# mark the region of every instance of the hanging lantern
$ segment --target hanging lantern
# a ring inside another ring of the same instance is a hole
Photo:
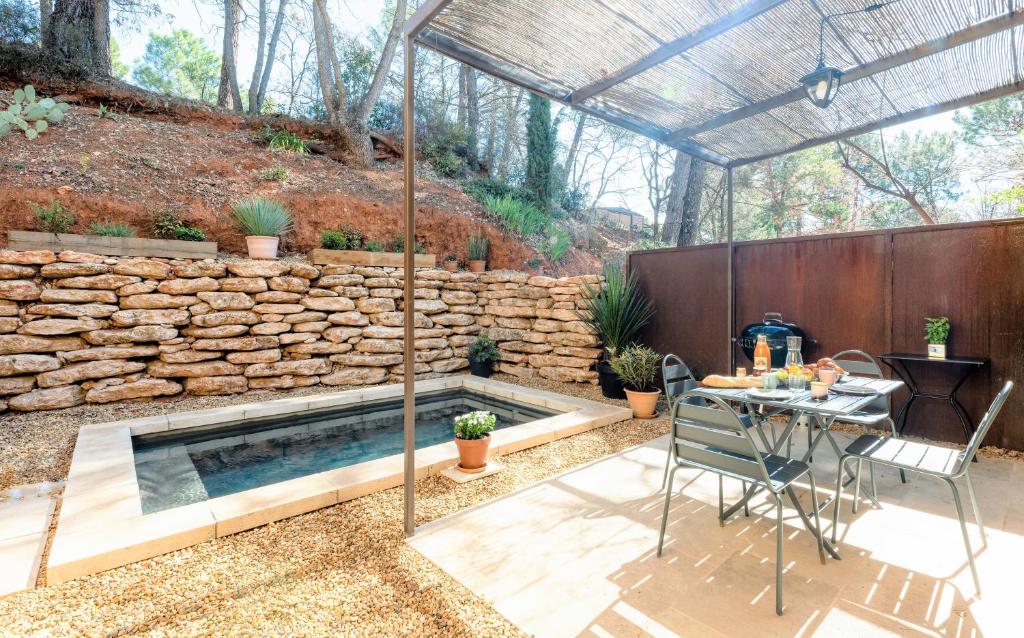
[[[836,68],[825,65],[822,54],[817,68],[800,79],[808,99],[816,106],[823,109],[830,105],[838,93],[842,80],[843,72]]]

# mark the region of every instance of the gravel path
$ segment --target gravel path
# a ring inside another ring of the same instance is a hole
[[[468,591],[403,542],[401,487],[72,582],[0,600],[0,636],[197,636],[286,635],[317,636],[523,636],[485,601]],[[417,522],[422,524],[528,485],[571,468],[654,438],[668,430],[666,420],[631,420],[503,457],[504,471],[461,486],[437,475],[417,482]],[[22,477],[60,478],[65,470],[78,418],[126,418],[168,409],[186,410],[255,400],[250,395],[231,399],[189,399],[161,404],[137,404],[115,408],[93,407],[19,417],[1,441],[5,449],[30,448],[23,460],[11,464]],[[597,387],[517,379],[498,374],[498,379],[602,401]]]

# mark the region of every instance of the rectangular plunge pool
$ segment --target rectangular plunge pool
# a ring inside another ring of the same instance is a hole
[[[155,512],[397,454],[403,452],[403,399],[399,397],[220,424],[133,436],[134,461],[143,514]],[[416,449],[452,440],[454,417],[476,410],[488,410],[497,416],[496,430],[553,416],[554,411],[461,387],[416,394]]]

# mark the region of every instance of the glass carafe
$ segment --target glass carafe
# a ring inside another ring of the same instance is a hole
[[[801,352],[802,344],[802,338],[797,336],[791,336],[787,338],[787,346],[788,350],[786,359],[785,368],[788,375],[788,385],[791,390],[796,391],[801,391],[805,389],[806,385],[806,381],[803,371],[803,361]]]

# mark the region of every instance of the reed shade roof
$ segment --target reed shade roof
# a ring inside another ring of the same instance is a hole
[[[427,0],[407,26],[419,44],[613,123],[726,167],[739,165],[992,98],[1024,89],[1024,0],[900,0],[875,11],[836,18],[824,32],[825,61],[847,73],[836,100],[826,109],[818,109],[805,98],[798,79],[816,67],[821,16],[863,8],[873,0]]]

